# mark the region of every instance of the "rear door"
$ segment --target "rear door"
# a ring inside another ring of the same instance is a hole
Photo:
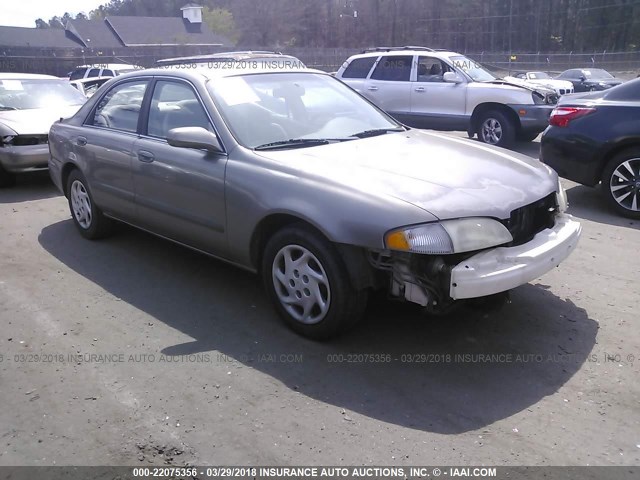
[[[411,114],[411,74],[414,55],[383,55],[378,60],[373,71],[364,85],[363,94],[381,108],[402,121]]]
[[[150,79],[137,79],[116,84],[101,98],[85,122],[85,126],[73,140],[75,154],[82,159],[83,172],[89,183],[95,202],[105,212],[126,221],[135,220],[134,191],[131,169],[133,146],[137,138],[141,107]]]
[[[378,57],[374,56],[370,56],[366,57],[353,59],[339,77],[339,78],[361,94],[365,92],[364,91],[366,80],[374,65]]]
[[[156,233],[214,254],[223,254],[226,248],[225,173],[227,161],[226,155],[193,148],[180,148],[169,145],[166,140],[169,129],[181,127],[201,127],[215,133],[214,128],[194,86],[183,80],[166,78],[156,80],[149,104],[148,119],[143,129],[143,135],[134,144],[134,167],[135,199],[139,225]]]

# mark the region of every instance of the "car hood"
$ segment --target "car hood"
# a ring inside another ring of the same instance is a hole
[[[81,105],[75,106],[66,106],[54,108],[0,111],[0,123],[8,127],[20,135],[37,135],[48,134],[50,128],[53,123],[61,118],[68,118],[75,114]]]
[[[302,149],[255,152],[260,156],[275,162],[295,177],[316,180],[320,183],[339,185],[342,191],[351,190],[383,202],[385,197],[393,197],[422,209],[441,219],[471,216],[489,216],[503,219],[509,217],[512,210],[534,202],[557,189],[557,174],[537,160],[499,148],[487,146],[470,140],[416,130],[384,135],[376,137]]]
[[[553,89],[545,86],[541,84],[534,84],[528,81],[517,79],[506,77],[508,78],[497,79],[486,83],[501,85],[507,85],[522,88],[529,91],[533,92],[537,92],[543,95],[555,93]]]

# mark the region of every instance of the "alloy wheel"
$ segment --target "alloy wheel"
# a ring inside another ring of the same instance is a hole
[[[640,158],[633,158],[624,161],[617,166],[611,176],[609,186],[612,195],[614,199],[621,207],[634,212],[640,212]]]
[[[494,145],[498,144],[502,138],[503,133],[502,126],[499,121],[494,118],[487,118],[482,125],[482,137],[485,142],[489,144]]]
[[[79,225],[84,229],[90,228],[92,219],[92,214],[91,201],[88,193],[84,185],[79,180],[75,180],[72,184],[71,189],[71,203],[74,216]]]
[[[331,299],[331,292],[328,277],[323,266],[315,255],[307,249],[298,245],[286,245],[278,251],[273,261],[272,270],[272,280],[277,297],[283,307],[295,320],[304,324],[315,324],[323,320],[329,310]]]

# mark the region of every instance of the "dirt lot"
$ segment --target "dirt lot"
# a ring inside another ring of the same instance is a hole
[[[281,464],[407,465],[430,464],[565,465],[640,465],[640,289],[640,223],[617,217],[604,208],[598,191],[567,183],[572,213],[583,221],[583,237],[577,250],[561,267],[513,292],[512,303],[499,311],[463,311],[450,318],[424,318],[416,308],[377,299],[356,331],[332,343],[312,343],[288,331],[274,314],[256,278],[247,273],[129,228],[100,243],[83,240],[75,231],[64,199],[56,192],[45,175],[29,175],[15,189],[0,191],[0,465]],[[538,142],[521,148],[536,158]]]

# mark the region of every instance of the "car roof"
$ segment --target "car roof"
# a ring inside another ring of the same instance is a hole
[[[62,80],[59,78],[54,76],[48,75],[39,74],[21,73],[0,73],[0,80],[16,80],[39,79],[46,79],[51,80],[49,79]]]
[[[267,65],[260,63],[255,67],[249,64],[237,63],[232,64],[230,68],[225,64],[225,68],[217,68],[214,64],[196,63],[194,67],[188,69],[180,68],[182,64],[171,64],[150,69],[128,73],[117,78],[127,78],[143,76],[165,75],[169,72],[174,76],[188,78],[193,75],[204,77],[208,79],[229,77],[233,76],[253,74],[280,73],[320,73],[328,75],[328,73],[318,70],[309,68],[301,64],[284,64],[277,66]],[[286,56],[283,60],[287,60]]]
[[[362,57],[386,55],[396,55],[400,54],[409,55],[423,55],[428,54],[429,56],[444,57],[448,57],[454,55],[462,55],[462,54],[444,49],[434,49],[426,47],[410,46],[405,46],[403,47],[377,47],[364,50],[362,53],[351,56],[354,57]]]
[[[132,64],[114,63],[98,63],[96,64],[86,65],[82,65],[75,67],[75,70],[80,69],[92,68],[113,69],[121,69],[142,68]]]
[[[164,64],[193,62],[193,63],[209,61],[216,61],[225,62],[267,58],[278,58],[289,59],[299,61],[295,56],[285,55],[279,52],[267,51],[236,51],[234,52],[221,52],[217,53],[191,56],[170,58],[158,60],[156,63],[160,65]]]

